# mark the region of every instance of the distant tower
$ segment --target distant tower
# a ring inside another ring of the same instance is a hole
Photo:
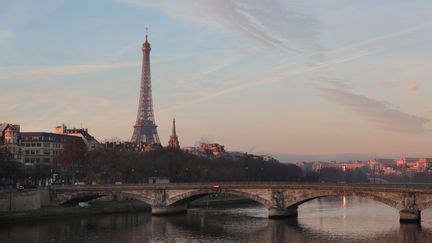
[[[168,142],[168,148],[175,149],[180,149],[178,138],[176,134],[175,118],[174,117],[173,122],[172,133]]]
[[[148,41],[148,34],[146,29],[146,38],[145,42],[142,47],[143,57],[142,67],[141,84],[140,94],[139,101],[139,105],[137,115],[136,123],[134,127],[134,131],[132,137],[131,142],[140,143],[138,142],[153,143],[161,144],[156,130],[157,126],[155,122],[152,101],[151,83],[150,62],[150,53],[151,49],[150,44]]]

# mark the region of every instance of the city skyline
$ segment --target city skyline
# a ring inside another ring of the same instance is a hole
[[[428,93],[432,88],[427,67],[432,48],[427,45],[431,39],[432,19],[429,15],[432,4],[426,1],[411,3],[400,1],[379,4],[331,2],[276,1],[270,7],[259,1],[185,1],[180,4],[173,1],[159,1],[120,0],[94,3],[51,1],[40,3],[29,1],[15,2],[11,1],[0,4],[0,51],[0,72],[2,121],[21,124],[23,131],[52,131],[53,127],[62,123],[87,127],[100,140],[116,137],[129,141],[134,122],[139,91],[141,56],[140,46],[144,41],[145,27],[149,25],[152,42],[152,80],[155,115],[162,144],[166,144],[171,132],[172,116],[177,118],[177,128],[183,145],[193,145],[200,141],[221,143],[231,150],[272,154],[280,158],[299,157],[312,158],[327,157],[337,159],[344,156],[361,157],[428,156],[432,155],[432,147],[430,142],[432,110]]]

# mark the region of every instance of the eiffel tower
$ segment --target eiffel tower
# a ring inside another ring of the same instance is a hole
[[[155,123],[152,100],[151,83],[150,60],[150,53],[151,49],[150,44],[148,41],[148,34],[146,29],[146,37],[145,41],[142,46],[143,58],[142,66],[141,83],[139,102],[136,123],[134,127],[134,131],[132,137],[131,142],[138,143],[143,142],[149,144],[160,144],[160,142],[157,131],[157,126]]]

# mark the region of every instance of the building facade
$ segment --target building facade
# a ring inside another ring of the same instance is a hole
[[[90,135],[87,128],[81,128],[77,129],[77,128],[68,129],[66,125],[62,123],[62,125],[56,127],[55,129],[55,133],[58,134],[73,136],[79,137],[82,139],[86,146],[88,151],[91,151],[97,149],[100,145],[100,144],[94,137]]]
[[[23,162],[23,155],[21,143],[20,125],[14,124],[4,123],[0,123],[0,153],[3,153],[6,159],[19,162]]]
[[[44,132],[21,132],[21,140],[23,152],[24,162],[25,164],[30,166],[38,164],[52,165],[54,158],[58,155],[63,152],[64,148],[67,143],[76,143],[85,145],[83,139],[80,137],[54,133]]]
[[[411,174],[429,172],[427,173],[432,173],[432,158],[425,158],[427,157],[419,158],[409,158],[403,157],[396,161],[396,164],[398,168],[398,169],[404,172]]]

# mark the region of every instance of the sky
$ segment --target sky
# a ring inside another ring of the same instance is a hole
[[[181,146],[193,146],[203,142],[215,142],[225,145],[227,150],[272,155],[284,161],[306,160],[414,156],[432,156],[432,104],[431,100],[432,4],[430,0],[373,0],[356,1],[334,0],[158,0],[102,0],[98,1],[76,0],[13,1],[0,0],[0,121],[21,124],[21,131],[53,131],[55,126],[63,123],[70,127],[86,127],[100,141],[116,138],[127,140],[131,138],[137,110],[142,56],[141,46],[145,38],[145,28],[149,27],[149,40],[152,46],[151,58],[153,101],[160,142],[166,144],[170,136],[172,117],[176,118],[177,131]]]

